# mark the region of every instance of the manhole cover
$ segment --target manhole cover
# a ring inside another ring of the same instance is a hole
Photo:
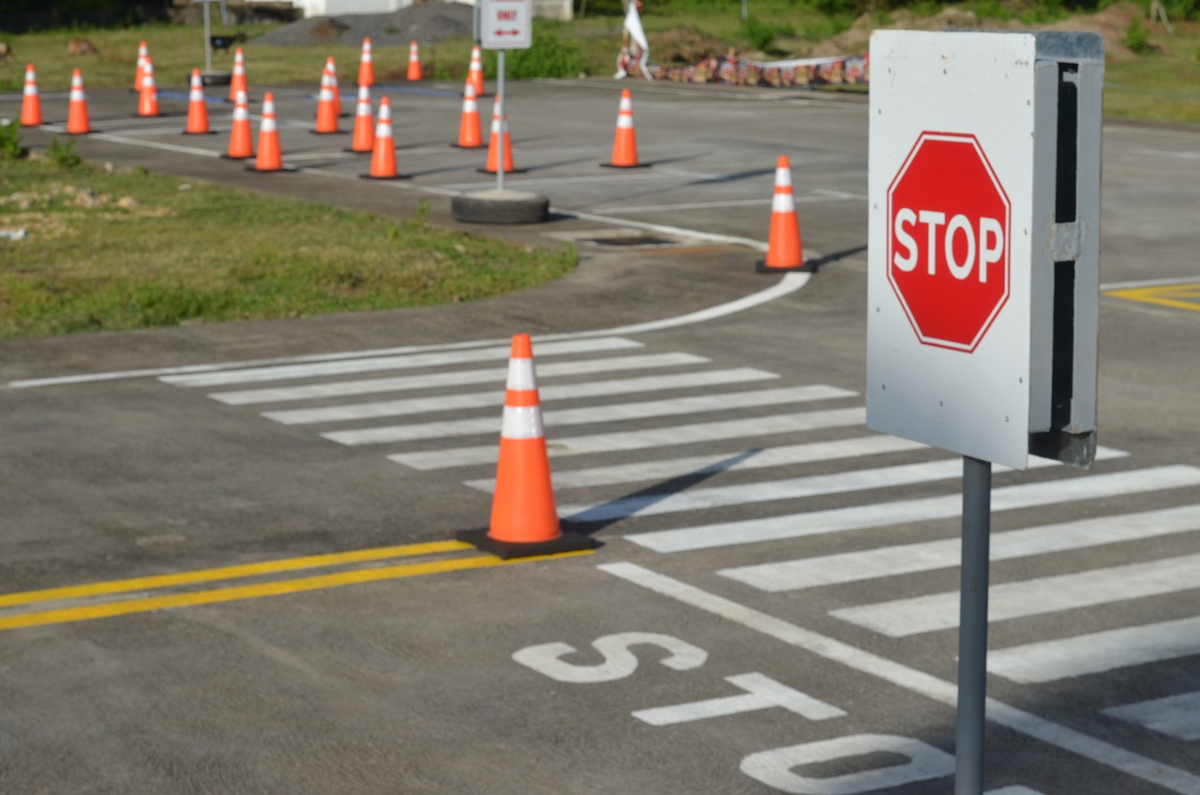
[[[592,238],[585,241],[601,245],[627,247],[640,246],[673,245],[677,241],[651,236],[619,236],[615,237]]]

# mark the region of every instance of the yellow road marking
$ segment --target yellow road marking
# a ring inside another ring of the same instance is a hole
[[[1108,291],[1104,295],[1130,300],[1192,311],[1200,311],[1200,283],[1164,286],[1156,286]]]
[[[469,544],[457,540],[378,548],[339,553],[318,555],[164,575],[159,575],[57,588],[0,595],[0,607],[35,603],[39,602],[120,593],[239,578],[303,569],[440,553],[474,548]]]
[[[76,622],[160,610],[296,593],[385,580],[462,570],[477,569],[591,554],[595,550],[581,550],[572,552],[504,560],[488,555],[400,565],[374,569],[363,569],[297,579],[121,601],[81,607],[42,611],[0,618],[0,631],[44,625]]]

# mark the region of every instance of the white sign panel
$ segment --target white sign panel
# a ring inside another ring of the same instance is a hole
[[[532,0],[481,0],[480,27],[479,31],[481,46],[487,49],[529,49],[532,45],[532,27],[533,7]]]

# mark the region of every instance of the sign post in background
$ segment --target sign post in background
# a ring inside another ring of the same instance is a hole
[[[502,146],[507,127],[505,73],[506,69],[505,56],[508,49],[529,49],[532,45],[532,0],[481,0],[479,19],[479,36],[482,48],[497,50],[497,90],[496,109],[499,119]],[[500,156],[497,172],[497,190],[504,190],[504,157]]]

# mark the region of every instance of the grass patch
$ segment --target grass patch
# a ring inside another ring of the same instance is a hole
[[[29,230],[24,241],[0,240],[0,338],[35,337],[87,331],[144,328],[198,322],[295,317],[322,313],[420,306],[476,300],[539,284],[570,272],[576,262],[573,248],[535,249],[426,225],[423,212],[405,223],[310,203],[270,198],[248,192],[141,172],[109,173],[83,164],[66,170],[45,158],[0,161],[0,228]]]

